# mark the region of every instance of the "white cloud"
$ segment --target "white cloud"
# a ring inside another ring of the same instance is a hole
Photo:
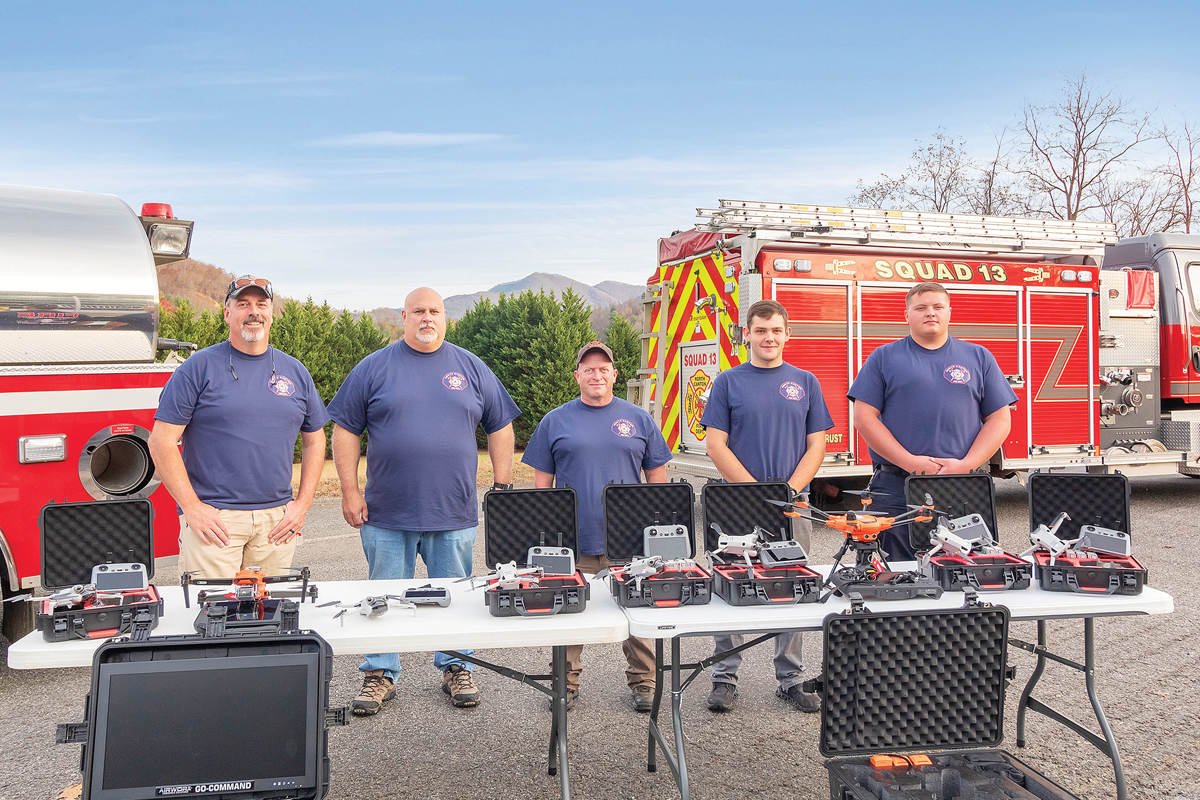
[[[471,133],[401,133],[389,131],[372,132],[331,137],[316,140],[313,144],[320,146],[389,147],[422,147],[472,144],[493,141],[504,138],[497,134]]]

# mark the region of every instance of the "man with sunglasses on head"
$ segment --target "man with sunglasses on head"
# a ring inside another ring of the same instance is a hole
[[[247,275],[233,280],[227,288],[223,316],[229,327],[229,340],[195,352],[172,374],[161,395],[148,447],[159,475],[180,509],[180,569],[201,577],[228,578],[244,567],[259,566],[266,575],[281,574],[289,567],[324,464],[326,439],[323,427],[330,420],[310,375],[302,363],[268,344],[273,315],[273,291],[268,280]],[[302,439],[301,479],[297,498],[292,497],[291,483],[294,448],[298,433]]]

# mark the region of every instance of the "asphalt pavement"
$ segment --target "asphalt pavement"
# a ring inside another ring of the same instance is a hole
[[[1200,481],[1173,477],[1133,479],[1133,546],[1154,587],[1174,595],[1176,610],[1172,615],[1097,619],[1098,690],[1121,749],[1131,798],[1200,799],[1200,639],[1197,630],[1200,609],[1191,587],[1200,500]],[[396,696],[380,714],[331,731],[329,746],[333,777],[329,797],[348,800],[558,797],[558,780],[545,775],[549,717],[545,695],[482,669],[475,673],[484,699],[476,709],[454,709],[440,689],[440,674],[432,667],[432,654],[405,654]],[[739,705],[730,714],[713,714],[704,707],[710,683],[702,675],[682,697],[692,795],[699,800],[748,797],[792,799],[829,797],[826,773],[817,746],[820,715],[799,713],[775,697],[769,647],[748,650],[741,672]],[[588,646],[580,698],[569,719],[572,788],[575,798],[668,798],[679,796],[664,764],[656,774],[645,771],[647,717],[631,710],[619,644]],[[79,780],[79,747],[54,745],[55,724],[80,720],[91,674],[88,669],[22,671],[7,668],[7,641],[0,644],[0,800],[55,797],[59,790]],[[1011,647],[1008,657],[1018,676],[1008,693],[1005,747],[1085,800],[1116,796],[1108,759],[1075,734],[1038,715],[1030,715],[1028,747],[1015,748],[1015,701],[1034,664],[1032,655]],[[343,522],[338,501],[322,497],[313,508],[295,563],[310,565],[317,580],[366,579],[366,568],[357,532]],[[1093,721],[1081,673],[1051,665],[1037,694],[1081,721]],[[997,482],[1000,541],[1016,553],[1027,547],[1027,500],[1017,480]],[[477,651],[481,658],[532,673],[547,672],[550,649]],[[357,656],[338,656],[330,689],[335,704],[350,703],[360,684]],[[1082,661],[1082,622],[1068,619],[1050,623],[1050,640],[1062,654]],[[838,533],[818,526],[811,545],[813,562],[827,563],[840,543]],[[711,654],[711,638],[690,638],[683,641],[684,658],[699,659]],[[805,633],[806,661],[819,666],[821,636]],[[1035,623],[1013,623],[1012,635],[1033,641]],[[177,582],[177,571],[163,569],[153,582],[168,586]],[[475,573],[484,573],[482,537],[476,544]],[[269,709],[247,709],[247,724]]]

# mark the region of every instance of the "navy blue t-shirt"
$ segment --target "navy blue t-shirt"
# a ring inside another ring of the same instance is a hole
[[[724,431],[728,434],[728,447],[756,481],[777,480],[788,481],[807,450],[806,435],[833,428],[833,422],[823,398],[819,382],[813,374],[785,362],[778,367],[760,368],[748,362],[716,375],[701,420],[702,425]]]
[[[402,340],[367,356],[353,369],[328,407],[330,415],[339,426],[356,435],[368,431],[366,500],[369,524],[395,530],[430,531],[457,530],[478,525],[476,486],[478,463],[475,429],[482,422],[485,433],[492,434],[512,422],[521,412],[500,382],[478,356],[447,342],[432,353],[418,352]]]
[[[175,370],[162,392],[155,418],[169,424],[186,426],[182,436],[182,456],[192,487],[201,501],[220,509],[252,510],[278,507],[292,500],[291,482],[294,448],[299,432],[315,432],[330,420],[308,371],[299,361],[271,346],[263,355],[247,355],[225,341],[192,354]]]
[[[879,347],[871,353],[847,395],[851,400],[860,400],[879,410],[882,423],[910,454],[959,459],[966,455],[982,427],[981,419],[1018,400],[990,351],[980,345],[951,338],[937,350],[926,349],[907,336],[902,339]],[[872,450],[870,454],[874,463],[891,463]]]
[[[556,487],[570,486],[576,491],[578,507],[579,552],[584,555],[599,555],[605,552],[602,495],[604,486],[611,482],[637,483],[641,481],[641,471],[654,469],[671,461],[672,454],[650,415],[639,407],[615,397],[609,404],[599,407],[586,404],[580,399],[570,401],[549,412],[535,430],[524,452],[522,462],[542,472],[554,474]]]

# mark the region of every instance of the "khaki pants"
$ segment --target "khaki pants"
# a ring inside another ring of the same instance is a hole
[[[640,686],[655,687],[655,659],[652,640],[643,639],[630,636],[621,644],[628,666],[626,670],[627,682],[631,689]],[[582,669],[582,645],[571,645],[566,648],[567,670],[567,688],[578,692]],[[577,561],[577,568],[585,574],[592,575],[611,564],[604,555],[583,555]]]
[[[252,566],[260,567],[266,576],[284,574],[291,565],[295,549],[301,537],[294,537],[288,544],[274,545],[266,537],[284,516],[284,506],[275,508],[256,510],[235,510],[219,509],[218,514],[230,537],[229,543],[223,547],[206,544],[188,527],[185,516],[180,515],[180,572],[192,572],[196,577],[217,578],[232,578],[237,571]]]

